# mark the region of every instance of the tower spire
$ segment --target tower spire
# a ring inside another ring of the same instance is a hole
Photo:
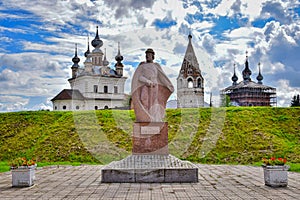
[[[88,35],[87,48],[87,50],[84,54],[85,57],[89,56],[87,55],[90,54],[89,40],[89,35]]]
[[[259,84],[262,84],[263,77],[261,73],[261,66],[260,68],[261,64],[259,61],[258,65],[259,69],[259,73],[257,77],[256,77],[258,81]]]
[[[180,71],[179,76],[181,75],[185,78],[188,76],[194,74],[192,75],[196,77],[195,78],[201,74],[201,70],[200,70],[198,61],[192,44],[192,36],[190,33],[188,36],[188,43],[184,58]]]
[[[74,67],[78,67],[78,63],[80,62],[80,59],[77,55],[77,42],[75,45],[75,54],[73,58],[72,59],[72,60],[74,64],[73,65]]]
[[[118,42],[118,52],[116,56],[115,55],[115,59],[117,62],[115,65],[115,67],[116,71],[119,76],[123,76],[123,67],[124,67],[122,63],[123,57],[120,52],[120,42]]]
[[[77,73],[79,67],[78,63],[80,62],[80,59],[77,55],[77,42],[75,45],[75,54],[73,58],[72,57],[72,62],[74,63],[71,68],[72,72],[72,78],[75,78],[76,77],[76,73]]]
[[[123,59],[123,57],[120,52],[120,42],[118,42],[118,52],[115,58],[116,61],[120,63]]]
[[[107,61],[106,54],[106,49],[105,47],[105,52],[103,62],[103,66],[108,66],[109,62]]]
[[[237,78],[236,73],[236,64],[234,64],[234,73],[232,77],[233,85],[237,85],[238,76]]]
[[[192,37],[191,32],[190,30],[188,35],[189,43],[191,43]]]
[[[252,73],[249,67],[248,58],[248,51],[246,51],[246,55],[245,68],[242,72],[244,81],[251,81],[251,77],[250,77]]]
[[[178,108],[193,107],[200,107],[204,106],[204,80],[201,74],[201,71],[199,65],[198,60],[195,53],[192,42],[192,36],[189,31],[188,38],[188,43],[183,60],[177,79],[177,98],[178,96],[177,104]]]
[[[95,48],[99,49],[103,44],[103,42],[100,38],[98,32],[98,26],[95,28],[97,28],[96,32],[96,36],[95,37],[93,41],[92,39],[92,46]]]

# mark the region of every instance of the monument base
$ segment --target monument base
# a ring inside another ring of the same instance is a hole
[[[192,163],[188,161],[183,161],[171,155],[131,155],[124,159],[119,161],[115,161],[104,167],[101,171],[101,182],[104,183],[185,183],[198,182],[198,168]]]
[[[168,147],[168,123],[166,122],[135,122],[133,128],[133,143],[132,154],[152,154],[167,155],[169,154]]]

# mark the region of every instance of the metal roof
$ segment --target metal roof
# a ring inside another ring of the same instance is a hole
[[[52,99],[51,100],[51,101],[60,100],[84,100],[85,98],[81,93],[79,90],[69,89],[65,89],[63,90],[57,95]]]

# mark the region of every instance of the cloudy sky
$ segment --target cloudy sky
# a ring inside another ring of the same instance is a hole
[[[74,54],[75,43],[78,43],[78,53],[81,60],[79,64],[83,67],[84,53],[87,48],[87,36],[92,40],[95,36],[96,26],[99,26],[99,34],[104,43],[102,50],[106,49],[107,57],[112,67],[115,63],[114,57],[117,53],[117,47],[119,41],[125,65],[124,73],[128,78],[126,85],[126,93],[130,93],[130,85],[131,77],[138,63],[144,59],[144,49],[151,47],[156,51],[156,62],[160,63],[176,87],[176,80],[187,45],[189,32],[193,36],[192,40],[205,81],[205,100],[209,102],[209,93],[212,92],[214,96],[218,96],[218,91],[232,84],[231,79],[234,63],[237,67],[238,82],[242,80],[241,72],[243,69],[247,50],[252,74],[252,80],[256,81],[256,77],[258,73],[258,65],[260,61],[265,85],[277,88],[277,106],[289,106],[293,95],[300,93],[300,53],[300,5],[298,0],[257,0],[253,1],[243,0],[146,0],[62,0],[48,1],[26,0],[0,0],[0,112],[26,110],[52,109],[52,104],[50,100],[64,88],[70,88],[67,79],[71,77],[72,58]],[[171,97],[176,100],[176,92]]]

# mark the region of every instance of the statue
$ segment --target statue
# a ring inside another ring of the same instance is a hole
[[[158,63],[153,62],[155,53],[152,49],[147,49],[145,53],[146,53],[146,61],[140,63],[133,76],[131,89],[132,97],[132,101],[136,117],[136,122],[162,122],[165,114],[165,110],[167,101],[169,97],[173,92],[174,88],[172,84]]]
[[[120,161],[115,161],[101,169],[102,178],[102,182],[111,183],[115,182],[122,183],[148,183],[193,182],[198,182],[198,167],[187,161],[183,162],[177,158],[169,154],[168,141],[168,122],[163,122],[167,100],[174,90],[173,86],[159,64],[153,62],[155,52],[151,49],[146,49],[146,61],[140,63],[135,72],[132,79],[132,103],[136,117],[136,122],[133,123],[132,146],[132,155]]]

